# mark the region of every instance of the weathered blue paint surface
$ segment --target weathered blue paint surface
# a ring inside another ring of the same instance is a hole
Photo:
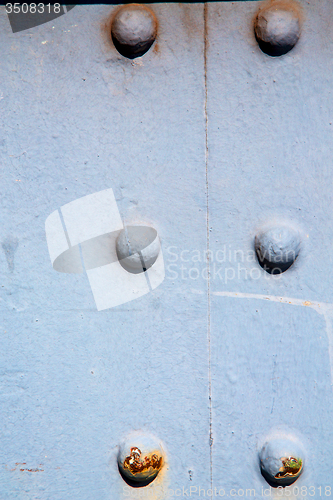
[[[213,256],[225,245],[227,255],[222,267],[233,269],[236,276],[227,281],[211,274],[211,318],[213,433],[213,480],[224,483],[227,487],[258,488],[266,482],[256,474],[256,454],[264,435],[280,425],[300,438],[306,449],[307,467],[295,485],[318,486],[333,485],[329,462],[319,466],[318,456],[331,457],[332,415],[331,373],[329,352],[332,348],[332,306],[318,303],[332,301],[331,269],[333,253],[331,176],[332,172],[332,158],[329,152],[332,144],[332,99],[333,75],[330,55],[332,40],[332,5],[328,2],[303,3],[304,23],[300,39],[292,51],[279,58],[271,58],[260,51],[249,27],[258,7],[255,3],[211,4],[208,9],[208,154],[210,248]],[[261,269],[257,273],[250,254],[254,238],[261,226],[275,220],[289,221],[301,230],[302,236],[302,251],[293,266],[283,274],[272,276]]]
[[[304,25],[300,41],[289,54],[273,59],[259,51],[252,28],[258,2],[195,4],[153,4],[160,30],[154,47],[141,58],[131,61],[120,56],[109,41],[106,27],[114,8],[109,6],[79,6],[54,22],[13,35],[5,11],[1,8],[1,193],[1,355],[0,494],[4,499],[84,500],[128,497],[116,465],[117,446],[130,431],[143,429],[158,436],[164,443],[168,462],[163,472],[147,489],[147,498],[171,498],[171,493],[160,494],[156,488],[193,488],[192,498],[199,498],[199,489],[224,488],[228,499],[231,488],[255,488],[259,499],[266,484],[259,471],[258,452],[268,434],[279,427],[298,436],[306,451],[306,469],[295,485],[333,487],[330,470],[332,427],[331,365],[332,361],[332,294],[330,266],[332,262],[331,159],[332,133],[332,7],[328,1],[304,3]],[[166,279],[155,291],[123,306],[97,312],[86,276],[57,273],[51,267],[43,226],[50,213],[72,200],[112,187],[124,224],[142,222],[153,226],[160,236],[166,267]],[[290,221],[302,231],[302,249],[296,262],[285,274],[271,277],[252,259],[254,236],[264,223],[274,219]],[[205,255],[208,245],[211,252],[209,288]],[[143,490],[135,489],[132,498],[139,498]]]

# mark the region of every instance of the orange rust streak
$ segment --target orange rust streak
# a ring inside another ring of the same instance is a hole
[[[124,468],[128,468],[133,474],[140,473],[150,468],[158,470],[162,467],[162,457],[158,457],[155,453],[151,457],[145,456],[144,459],[141,459],[141,450],[135,447],[133,447],[129,456],[125,458],[124,463]]]
[[[36,472],[43,471],[45,470],[36,468],[34,469],[20,469],[20,471]]]

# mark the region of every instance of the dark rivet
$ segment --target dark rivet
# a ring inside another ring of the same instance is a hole
[[[155,40],[157,33],[157,20],[155,15],[152,10],[145,6],[137,4],[130,4],[122,7],[117,10],[113,18],[111,28],[111,32],[113,43],[120,54],[128,58],[133,59],[141,56],[147,52]]]
[[[299,232],[290,226],[284,225],[277,225],[263,230],[255,236],[255,250],[260,264],[262,268],[271,274],[279,274],[286,271],[294,262],[299,255],[301,243]]]
[[[275,438],[265,443],[262,448],[259,454],[259,462],[262,476],[264,477],[270,486],[275,487],[283,486],[284,487],[293,484],[302,473],[304,469],[304,453],[297,442],[289,438]]]
[[[257,41],[262,51],[271,56],[280,56],[285,54],[293,48],[299,39],[301,31],[301,20],[300,7],[294,2],[289,2],[277,0],[270,3],[259,10],[254,23],[254,30]]]
[[[122,267],[128,271],[134,274],[142,273],[151,267],[157,259],[160,252],[160,241],[156,230],[152,227],[140,225],[134,226],[126,226],[120,233],[116,242],[116,246],[117,256]]]
[[[149,434],[137,432],[132,432],[119,447],[118,460],[118,466],[120,473],[125,481],[131,486],[136,487],[146,486],[154,480],[162,468],[165,460],[164,453],[161,443],[153,436]]]

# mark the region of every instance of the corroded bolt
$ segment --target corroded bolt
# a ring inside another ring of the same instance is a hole
[[[255,20],[254,25],[255,36],[262,51],[271,56],[280,56],[285,54],[293,48],[299,39],[301,32],[301,17],[300,8],[296,2],[290,2],[282,0],[277,0],[265,5],[258,13]]]
[[[116,242],[116,250],[119,261],[123,268],[134,274],[142,273],[148,269],[154,264],[158,257],[161,249],[160,242],[157,232],[154,228],[147,226],[137,225],[135,226],[127,226],[120,232]]]
[[[263,230],[256,235],[254,244],[259,263],[264,270],[271,274],[279,274],[286,271],[294,262],[299,255],[301,244],[300,235],[297,230],[287,225],[275,225]]]
[[[130,4],[122,7],[117,10],[113,18],[111,26],[111,34],[114,45],[120,54],[131,59],[141,56],[146,53],[154,42],[157,35],[157,20],[155,15],[151,9],[145,6],[137,4]]]
[[[296,441],[290,439],[276,438],[265,443],[260,452],[259,457],[261,472],[263,476],[270,485],[274,487],[282,486],[283,487],[293,484],[299,477],[302,473],[304,468],[304,453]]]
[[[135,432],[129,435],[119,448],[118,459],[118,465],[121,475],[128,484],[135,486],[145,486],[154,480],[162,468],[164,463],[164,454],[161,443],[152,435],[144,433]]]

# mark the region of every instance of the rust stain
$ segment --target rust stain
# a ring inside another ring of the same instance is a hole
[[[102,22],[100,26],[101,28],[101,32],[104,44],[107,50],[114,47],[111,36],[111,26],[115,11],[119,10],[119,8],[117,9],[113,9],[111,13],[111,15],[107,16]]]
[[[157,54],[159,54],[160,50],[158,42],[155,42],[154,45],[153,52]]]
[[[275,478],[284,478],[290,476],[294,477],[299,475],[302,469],[302,460],[291,456],[289,457],[285,457],[281,458],[282,463],[283,465],[279,470],[279,471],[275,476]]]
[[[150,456],[145,456],[144,458],[140,458],[142,453],[140,449],[136,447],[132,447],[131,452],[129,456],[125,458],[123,465],[125,469],[129,469],[132,474],[142,473],[150,468],[152,468],[156,470],[160,470],[162,466],[162,457],[160,457],[155,453]]]
[[[304,307],[305,306],[309,306],[313,304],[309,301],[307,301],[303,302]]]
[[[299,18],[301,24],[303,23],[305,18],[304,11],[301,4],[298,1],[294,0],[295,1],[291,2],[288,0],[267,0],[261,4],[259,10],[260,12],[270,7],[276,7],[276,9],[285,9],[294,12]]]
[[[18,469],[22,472],[36,472],[43,471],[45,470],[37,467],[35,468],[30,468],[22,467]],[[19,463],[21,462],[17,462],[16,464],[15,462],[15,467],[9,470],[13,471],[17,470],[18,465],[19,466],[23,466],[27,464],[25,462]],[[39,464],[40,467],[44,466],[42,465],[44,464]]]
[[[199,36],[204,36],[205,27],[203,23],[198,23],[196,15],[193,11],[193,7],[191,4],[183,3],[179,3],[181,18],[181,22],[184,29],[189,40],[196,38]]]
[[[40,469],[36,468],[34,469],[20,469],[20,471],[35,472],[44,471],[44,469]]]

